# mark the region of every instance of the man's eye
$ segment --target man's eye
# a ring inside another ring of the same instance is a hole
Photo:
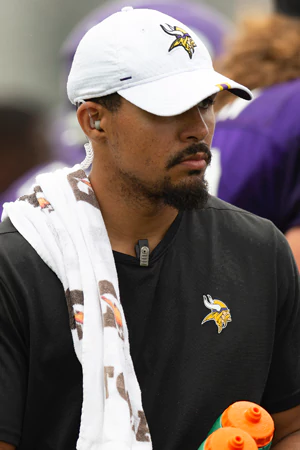
[[[199,109],[200,108],[203,109],[207,109],[215,103],[215,100],[209,97],[203,100],[197,105]]]

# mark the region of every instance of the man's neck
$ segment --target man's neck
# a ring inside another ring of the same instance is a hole
[[[161,204],[154,204],[148,201],[136,203],[131,199],[126,198],[115,190],[109,189],[104,190],[98,180],[94,178],[91,173],[90,179],[101,210],[111,244],[113,250],[136,257],[135,246],[139,240],[144,239],[148,240],[150,252],[156,247],[163,238],[178,214],[178,211],[169,206]]]

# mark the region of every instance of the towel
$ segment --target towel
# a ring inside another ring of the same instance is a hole
[[[56,273],[64,288],[69,315],[70,328],[77,357],[82,365],[83,381],[83,400],[77,450],[151,450],[152,446],[148,425],[142,406],[141,393],[130,354],[128,331],[120,297],[117,274],[112,250],[100,208],[88,177],[80,165],[76,165],[72,168],[60,169],[52,173],[38,175],[31,193],[20,197],[16,202],[4,204],[4,211],[2,219],[8,216],[16,228],[31,245],[47,265]]]

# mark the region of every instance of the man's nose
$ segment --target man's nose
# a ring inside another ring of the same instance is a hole
[[[203,141],[209,133],[209,129],[207,124],[205,120],[205,114],[201,114],[200,110],[196,105],[195,107],[184,113],[180,115],[182,122],[180,130],[180,139],[185,142],[193,143],[197,143]]]

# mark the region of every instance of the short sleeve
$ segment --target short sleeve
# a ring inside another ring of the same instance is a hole
[[[0,278],[0,406],[0,440],[11,444],[17,446],[20,440],[27,390],[28,368],[28,336],[26,336],[26,322],[23,312],[11,291]]]
[[[279,231],[275,230],[277,243],[277,300],[277,313],[276,330],[271,364],[267,383],[262,402],[262,404],[270,413],[274,413],[290,409],[300,404],[300,298],[299,273],[289,246],[285,238]]]

